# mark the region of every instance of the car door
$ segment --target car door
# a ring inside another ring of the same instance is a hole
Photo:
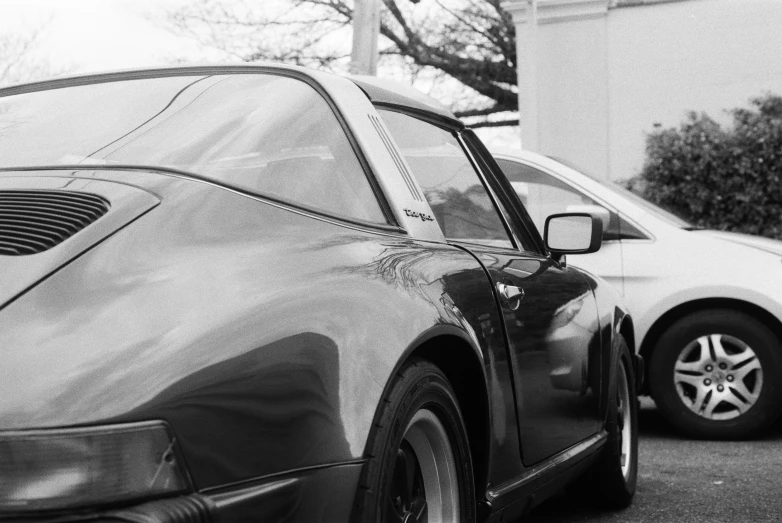
[[[532,465],[571,446],[597,432],[599,425],[600,349],[596,305],[586,279],[574,269],[566,267],[546,257],[521,251],[480,249],[470,246],[487,269],[497,289],[501,304],[516,387],[518,420],[524,465]]]
[[[599,344],[595,341],[599,335],[595,301],[585,278],[576,270],[568,268],[541,253],[539,237],[529,235],[525,228],[514,223],[515,210],[509,210],[498,199],[458,131],[393,110],[379,110],[412,172],[421,186],[438,223],[449,242],[471,253],[483,264],[493,283],[503,320],[516,397],[517,422],[519,427],[522,459],[525,465],[532,465],[573,445],[597,432],[599,427]]]

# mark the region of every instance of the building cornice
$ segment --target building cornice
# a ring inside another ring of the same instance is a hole
[[[501,7],[511,14],[515,24],[527,23],[534,15],[539,25],[576,20],[606,17],[611,0],[509,0],[502,3]],[[533,14],[532,9],[533,3],[537,5],[537,12]]]

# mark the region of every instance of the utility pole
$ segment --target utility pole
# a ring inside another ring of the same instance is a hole
[[[517,77],[519,93],[518,99],[521,145],[523,149],[537,152],[539,148],[538,137],[538,44],[538,0],[507,0],[501,4],[502,8],[511,14],[515,25],[516,33]]]
[[[377,69],[378,52],[377,45],[380,23],[380,0],[355,0],[353,15],[353,40],[350,69],[353,74],[376,75]]]

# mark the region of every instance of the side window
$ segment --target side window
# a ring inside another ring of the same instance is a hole
[[[647,235],[642,232],[633,225],[622,218],[620,217],[618,218],[619,224],[620,239],[649,239]]]
[[[571,186],[541,171],[523,163],[497,159],[498,163],[529,213],[531,218],[538,230],[542,235],[546,218],[553,214],[576,211],[578,206],[600,204]],[[620,218],[615,212],[611,211],[608,228],[604,232],[603,241],[629,238],[645,238],[643,234],[630,224]]]
[[[419,183],[446,238],[453,240],[503,247],[514,247],[489,194],[459,143],[453,134],[434,125],[394,111],[380,110],[379,112]]]

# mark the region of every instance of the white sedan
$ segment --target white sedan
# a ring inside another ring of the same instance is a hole
[[[596,254],[570,256],[570,262],[610,281],[623,295],[635,321],[636,348],[648,363],[647,374],[648,391],[667,420],[686,433],[696,437],[737,438],[754,434],[772,424],[782,412],[782,241],[735,233],[699,229],[613,183],[599,181],[553,159],[538,154],[516,150],[494,150],[495,157],[542,234],[546,217],[556,213],[584,211],[600,216],[604,224],[603,246]]]

